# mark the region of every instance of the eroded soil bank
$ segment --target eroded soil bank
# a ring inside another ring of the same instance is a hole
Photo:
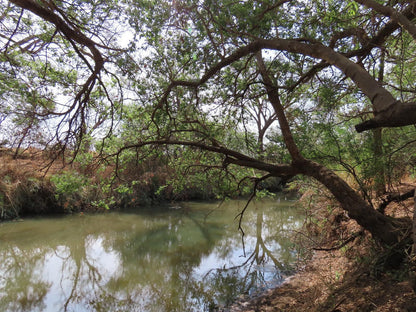
[[[335,311],[339,312],[356,311],[383,311],[387,312],[396,311],[416,311],[416,297],[411,286],[410,278],[384,274],[375,277],[372,272],[362,267],[357,267],[339,252],[328,252],[318,251],[304,269],[284,283],[281,287],[267,292],[261,296],[248,301],[240,301],[225,311],[235,312],[274,311]]]
[[[409,258],[400,268],[390,270],[383,268],[382,259],[382,252],[367,233],[362,231],[358,225],[347,217],[340,209],[336,208],[331,211],[324,207],[328,207],[328,202],[315,209],[314,213],[318,215],[320,220],[314,225],[306,225],[302,235],[310,235],[314,230],[318,237],[310,242],[314,249],[311,258],[304,263],[299,264],[299,272],[279,287],[268,291],[258,297],[249,299],[242,298],[233,305],[222,311],[233,312],[283,311],[349,312],[354,311],[360,312],[373,311],[389,312],[394,311],[404,312],[416,311],[416,296],[413,288],[416,283],[414,271],[409,270]],[[386,214],[398,217],[407,216],[411,217],[413,213],[414,202],[412,198],[400,203],[391,203],[386,210]],[[414,187],[413,183],[402,186],[401,191]],[[330,221],[325,225],[322,219]]]

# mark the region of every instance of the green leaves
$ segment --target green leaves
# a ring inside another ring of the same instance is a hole
[[[355,17],[359,11],[359,4],[357,2],[353,1],[349,1],[347,7],[346,5],[346,10],[348,14],[349,17]]]
[[[352,133],[352,122],[359,122],[371,112],[371,104],[351,81],[345,78],[347,70],[343,64],[365,71],[373,77],[379,77],[380,50],[385,49],[386,61],[384,87],[400,100],[414,100],[415,45],[413,39],[398,28],[387,27],[388,19],[361,7],[354,1],[327,0],[323,1],[238,1],[186,0],[164,1],[144,0],[94,1],[55,1],[56,9],[49,13],[58,14],[83,41],[75,40],[56,25],[14,5],[1,4],[0,73],[0,115],[19,129],[16,133],[28,133],[30,129],[52,129],[44,141],[68,144],[71,148],[93,146],[98,141],[96,148],[106,154],[114,154],[125,146],[146,145],[120,154],[118,160],[122,168],[135,158],[159,157],[177,153],[187,168],[199,160],[201,169],[219,167],[211,172],[219,172],[224,158],[212,153],[199,153],[188,147],[154,149],[145,142],[172,140],[197,143],[210,148],[221,147],[240,152],[256,159],[266,159],[272,163],[291,164],[275,114],[275,108],[268,102],[267,87],[274,88],[294,136],[303,154],[339,169],[350,166],[364,173],[362,163],[369,159],[371,139]],[[242,171],[231,169],[217,182],[219,193],[244,175]],[[255,55],[262,46],[265,64],[273,86],[264,86]],[[202,185],[216,175],[194,170],[192,178],[195,184]],[[97,50],[105,64],[97,70]],[[356,144],[362,152],[349,151]],[[172,162],[174,167],[186,171],[180,164]],[[163,191],[169,188],[162,184],[158,186]]]

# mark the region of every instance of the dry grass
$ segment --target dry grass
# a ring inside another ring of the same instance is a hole
[[[32,148],[27,149],[18,154],[18,156],[14,159],[14,150],[4,148],[0,148],[0,176],[2,177],[6,176],[13,180],[20,180],[28,177],[37,178],[41,178],[55,174],[69,167],[60,160],[58,160],[52,163],[46,152],[38,149]]]
[[[46,152],[32,147],[21,152],[15,157],[15,151],[11,149],[0,148],[0,220],[4,220],[17,218],[26,215],[48,214],[55,213],[63,213],[66,209],[56,200],[55,188],[49,179],[53,174],[57,174],[66,169],[73,169],[69,166],[64,165],[62,161],[56,161],[51,164],[51,159]]]

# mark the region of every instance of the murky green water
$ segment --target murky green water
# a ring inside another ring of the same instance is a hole
[[[232,201],[221,204],[188,203],[173,207],[161,207],[133,213],[112,213],[96,215],[80,215],[58,218],[47,218],[0,224],[0,311],[158,311],[210,311],[216,306],[229,305],[240,293],[250,294],[278,284],[282,281],[283,273],[289,269],[296,256],[291,243],[287,238],[290,230],[300,226],[302,216],[292,202],[275,200],[257,202],[250,205],[244,216],[243,222],[245,253],[235,217],[245,205],[245,201]]]

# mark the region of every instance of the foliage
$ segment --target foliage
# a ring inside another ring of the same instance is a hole
[[[51,181],[54,185],[56,190],[55,195],[56,198],[65,209],[69,212],[76,207],[81,207],[81,202],[88,196],[84,195],[91,191],[91,188],[89,187],[90,183],[86,177],[76,172],[62,172],[62,173],[51,176]]]
[[[375,236],[388,244],[397,241],[396,223],[372,209],[374,197],[388,191],[413,167],[414,132],[410,128],[416,121],[414,98],[414,66],[415,37],[413,4],[408,2],[342,1],[210,1],[161,1],[145,0],[48,2],[12,0],[1,4],[0,66],[2,73],[0,104],[1,127],[16,126],[18,130],[9,143],[19,149],[31,144],[55,146],[58,155],[70,155],[72,161],[81,161],[86,174],[92,153],[115,172],[115,180],[105,173],[101,182],[90,185],[80,177],[55,178],[60,199],[65,204],[64,193],[71,194],[75,205],[87,190],[105,197],[91,200],[97,207],[128,206],[134,201],[151,202],[164,199],[244,195],[252,191],[253,184],[262,187],[272,177],[284,183],[302,175],[314,178],[328,188],[350,215]]]

